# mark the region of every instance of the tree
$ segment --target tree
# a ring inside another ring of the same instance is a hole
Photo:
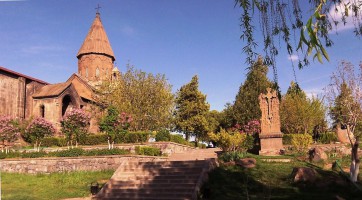
[[[282,132],[290,134],[295,133],[307,133],[311,134],[316,126],[323,126],[326,124],[325,115],[326,109],[324,106],[322,101],[317,98],[313,97],[309,99],[304,92],[297,83],[292,82],[286,94],[282,98],[280,106],[280,110],[281,126]]]
[[[120,132],[124,131],[128,129],[132,120],[131,116],[123,112],[120,114],[117,109],[113,106],[111,105],[107,110],[107,115],[103,117],[99,123],[99,125],[100,131],[104,132],[107,134],[107,138],[108,144],[109,149],[113,149],[114,147],[115,138],[120,134]]]
[[[221,113],[216,110],[212,110],[208,112],[206,118],[208,122],[209,126],[209,131],[212,132],[216,133],[217,132],[221,129],[220,128],[222,117],[222,113]]]
[[[331,80],[329,85],[327,88],[327,99],[329,103],[330,109],[330,114],[335,123],[339,123],[347,129],[347,134],[352,148],[351,157],[350,174],[350,178],[352,182],[357,182],[357,178],[359,173],[359,169],[360,161],[358,155],[359,142],[359,138],[362,134],[360,129],[358,128],[362,123],[362,90],[361,92],[362,84],[362,63],[357,68],[359,74],[357,76],[355,73],[355,66],[348,62],[342,61],[338,67],[336,72],[331,76]],[[352,138],[354,134],[355,138]]]
[[[265,93],[268,87],[273,87],[273,83],[268,80],[267,76],[268,70],[267,66],[263,64],[263,60],[260,56],[257,61],[250,67],[245,81],[240,87],[233,106],[233,114],[235,118],[235,122],[241,125],[245,125],[250,121],[254,119],[261,119],[261,112],[259,104],[258,98],[261,93]]]
[[[25,130],[25,134],[28,139],[28,141],[34,142],[34,149],[39,152],[40,150],[41,143],[42,141],[45,137],[54,135],[56,131],[52,123],[41,117],[38,117],[31,121],[31,122]]]
[[[209,130],[209,126],[208,122],[207,117],[209,110],[209,105],[206,101],[206,96],[199,91],[198,86],[198,77],[194,76],[190,82],[180,88],[176,95],[176,109],[174,113],[175,121],[175,130],[184,133],[187,141],[191,135],[195,136],[196,144],[199,138],[204,138]]]
[[[107,82],[99,89],[99,101],[106,107],[113,105],[120,113],[124,112],[132,115],[133,121],[130,127],[130,130],[137,131],[154,131],[169,127],[172,116],[172,112],[174,107],[174,97],[171,90],[171,86],[164,75],[160,74],[155,75],[139,70],[133,69],[135,68],[128,65],[126,72],[121,74],[119,79]]]
[[[68,147],[70,146],[73,147],[73,141],[75,141],[75,144],[77,148],[79,142],[81,138],[86,136],[89,127],[90,119],[90,115],[85,112],[84,110],[80,109],[72,109],[72,110],[66,113],[61,121],[61,131],[66,135]]]
[[[8,153],[8,149],[6,146],[6,142],[10,143],[15,141],[19,136],[20,134],[19,130],[17,126],[18,121],[14,119],[9,116],[0,116],[0,140],[6,148],[5,149],[6,153]],[[4,150],[3,148],[2,151]]]
[[[313,54],[313,59],[317,58],[321,63],[324,57],[327,61],[329,58],[325,48],[334,45],[328,33],[334,30],[338,30],[338,26],[341,24],[353,23],[355,27],[354,31],[359,37],[362,33],[362,23],[361,0],[315,0],[303,1],[301,6],[297,0],[290,1],[276,0],[272,1],[266,0],[235,0],[235,5],[241,8],[241,12],[240,24],[242,31],[241,39],[246,42],[243,50],[247,55],[246,62],[251,64],[258,54],[256,51],[258,44],[255,40],[255,31],[262,32],[264,46],[263,50],[265,54],[265,64],[273,67],[275,83],[277,81],[276,58],[280,48],[280,43],[284,43],[286,49],[290,56],[294,54],[300,55],[298,66],[300,68],[309,65],[309,56]],[[299,38],[296,42],[292,39],[297,37]],[[253,24],[260,24],[259,28]],[[307,14],[307,18],[302,17]],[[259,18],[260,22],[256,22]],[[311,7],[313,8],[310,14]]]

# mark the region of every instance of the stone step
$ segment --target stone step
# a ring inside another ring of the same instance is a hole
[[[151,178],[147,180],[128,180],[130,181],[124,180],[117,180],[111,179],[109,182],[111,185],[123,182],[130,184],[147,184],[151,182],[151,183],[158,184],[194,184],[198,181],[195,179],[171,179],[167,180],[161,179],[153,179]]]
[[[216,158],[215,148],[211,150],[209,149],[201,150],[197,149],[182,153],[176,153],[172,154],[168,161],[143,162],[141,161],[132,161],[122,164],[106,185],[102,189],[95,199],[109,200],[120,199],[143,199],[148,200],[152,199],[156,200],[191,200],[195,193],[200,176],[207,165],[209,161],[204,161],[207,159]]]
[[[193,166],[195,165],[204,163],[203,160],[187,160],[185,161],[164,161],[146,162],[130,162],[124,165],[125,166],[157,166],[155,167],[164,166]]]
[[[196,168],[178,169],[173,169],[167,170],[160,168],[162,169],[156,169],[151,171],[149,170],[140,170],[142,169],[136,170],[132,170],[120,171],[116,174],[121,175],[122,175],[139,174],[157,175],[161,175],[178,174],[197,174],[201,172],[202,170],[202,168]]]
[[[178,193],[179,194],[188,194],[193,192],[194,191],[192,187],[174,188],[173,187],[171,191],[170,188],[153,187],[150,187],[146,188],[112,188],[112,190],[110,191],[105,191],[104,195],[106,198],[107,194],[113,193],[111,194],[149,194],[153,193],[166,195]]]
[[[189,198],[191,197],[194,190],[190,189],[188,190],[184,189],[180,190],[176,189],[170,190],[163,189],[165,190],[159,189],[160,190],[151,189],[153,190],[133,189],[120,190],[115,189],[110,192],[112,193],[104,193],[100,199],[109,198],[126,198],[130,199],[139,198],[168,198],[174,198],[178,197],[185,198]]]
[[[129,166],[122,166],[122,169],[118,170],[121,171],[146,171],[161,170],[165,171],[180,170],[199,169],[204,167],[204,163],[203,165],[187,166],[174,166],[166,167],[160,166],[156,167],[152,167],[134,166],[135,167]]]
[[[174,188],[188,188],[193,187],[196,183],[197,182],[189,183],[177,183],[176,185],[176,182],[172,184],[170,183],[166,183],[160,182],[156,183],[152,181],[151,182],[143,183],[136,183],[132,181],[126,181],[122,182],[113,182],[103,187],[108,188],[114,188],[118,189],[125,188],[135,189],[140,188],[169,188],[167,189]]]
[[[200,174],[192,175],[183,175],[179,174],[181,175],[172,175],[156,176],[152,177],[147,175],[142,176],[144,175],[125,176],[121,176],[113,177],[112,179],[115,181],[132,181],[141,180],[145,181],[160,180],[181,180],[194,179],[198,177],[199,175]]]
[[[151,195],[147,196],[127,196],[109,197],[95,198],[93,199],[100,200],[131,200],[129,199],[136,200],[190,200],[192,199],[191,196],[175,196],[177,197],[171,196],[173,197],[169,196],[164,197],[156,195]]]

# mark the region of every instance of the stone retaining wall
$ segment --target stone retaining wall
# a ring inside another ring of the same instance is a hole
[[[132,159],[137,159],[143,161],[154,161],[167,160],[167,157],[136,156],[95,156],[93,157],[83,157],[61,158],[57,157],[47,158],[20,159],[11,159],[1,160],[0,165],[1,172],[22,173],[27,173],[31,174],[44,173],[62,172],[79,171],[96,171],[113,169],[114,170],[118,168],[121,163],[126,162]]]

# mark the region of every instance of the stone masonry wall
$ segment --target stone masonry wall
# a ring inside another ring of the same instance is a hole
[[[19,78],[2,72],[0,70],[0,115],[7,115],[13,117],[24,118],[23,114],[24,112],[18,109],[24,108],[24,106],[18,104],[23,104],[22,99],[24,99],[24,96],[23,79],[17,79]],[[18,93],[21,92],[23,93]]]
[[[44,158],[22,159],[8,159],[0,161],[0,168],[2,172],[19,173],[27,173],[31,174],[46,173],[60,172],[81,171],[96,171],[112,169],[114,170],[118,168],[122,163],[127,162],[132,159],[133,160],[135,159],[145,161],[155,161],[166,160],[167,158],[158,157],[140,156],[99,156],[95,157],[87,157],[65,158]]]

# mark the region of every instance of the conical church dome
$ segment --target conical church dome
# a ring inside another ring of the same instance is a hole
[[[115,58],[115,57],[111,46],[106,33],[103,26],[100,17],[100,15],[97,11],[96,16],[84,41],[81,47],[78,52],[77,57],[78,59],[84,55],[91,54],[100,54],[105,55],[111,57],[114,62]]]

